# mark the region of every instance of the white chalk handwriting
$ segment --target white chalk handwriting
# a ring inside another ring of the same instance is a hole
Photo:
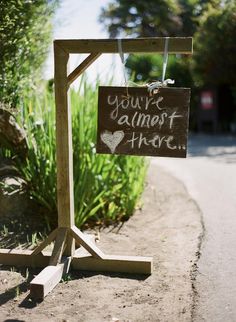
[[[111,94],[109,93],[106,98],[106,106],[108,114],[107,124],[109,124],[109,118],[112,123],[112,127],[117,131],[111,132],[105,129],[100,135],[100,139],[109,149],[114,154],[119,145],[126,148],[128,147],[135,152],[137,149],[146,151],[147,149],[156,150],[166,150],[175,151],[186,150],[186,145],[183,143],[179,143],[179,139],[175,137],[175,130],[179,129],[179,119],[187,117],[180,112],[182,108],[178,107],[178,100],[174,101],[166,100],[161,94],[152,96],[146,95],[142,93],[133,95],[126,96],[117,94]]]
[[[181,149],[185,150],[187,146],[183,145],[178,145],[174,144],[174,136],[170,135],[159,135],[155,134],[151,139],[146,137],[143,133],[138,133],[132,132],[132,138],[129,140],[127,140],[127,143],[131,143],[131,147],[132,149],[137,148],[141,149],[144,146],[151,146],[154,148],[160,149],[164,146],[169,149],[172,150],[177,150],[177,149],[181,150]]]

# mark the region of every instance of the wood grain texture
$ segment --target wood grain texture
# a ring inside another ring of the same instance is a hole
[[[70,53],[94,53],[98,52],[105,53],[119,53],[117,39],[88,39],[82,40],[70,39],[72,40],[66,39],[68,40],[54,40],[54,43],[57,44],[67,52]],[[124,53],[163,53],[164,51],[165,37],[152,37],[148,38],[122,39],[122,49]],[[192,37],[169,37],[169,53],[190,54],[192,53]]]
[[[46,267],[31,281],[30,286],[30,297],[31,297],[36,300],[43,300],[48,293],[52,291],[55,286],[59,283],[62,278],[63,274],[65,274],[68,270],[68,265],[69,267],[71,261],[70,258],[64,258],[62,262],[62,263],[59,264],[55,266],[50,266],[50,265]]]
[[[106,255],[104,259],[95,258],[91,256],[75,256],[73,259],[71,264],[73,269],[76,269],[88,271],[114,272],[124,273],[139,274],[144,274],[148,275],[152,273],[153,267],[153,261],[152,257],[128,256]]]
[[[153,261],[152,257],[131,256],[109,255],[104,255],[103,253],[103,258],[97,258],[92,255],[89,255],[85,252],[78,249],[75,254],[72,260],[70,256],[67,260],[71,260],[72,269],[93,271],[116,272],[133,273],[148,274],[152,274],[153,265]],[[49,264],[50,256],[51,254],[47,252],[41,253],[35,256],[31,256],[32,251],[26,250],[20,250],[0,249],[0,260],[2,264],[7,265],[23,267],[44,267]]]
[[[71,229],[71,233],[72,237],[76,239],[80,244],[82,246],[93,256],[96,258],[102,258],[105,256],[103,252],[94,244],[88,236],[83,233],[75,226],[74,225]]]
[[[58,228],[57,234],[54,246],[49,264],[54,266],[60,263],[65,247],[66,243],[67,233],[68,228]]]
[[[186,157],[190,96],[190,89],[182,88],[159,88],[156,94],[150,95],[146,87],[99,87],[98,110],[97,153],[113,154],[155,156],[174,157]]]
[[[48,266],[43,269],[32,281],[30,284],[30,297],[34,299],[35,300],[43,300],[46,295],[59,283],[62,277],[64,268],[62,264],[55,266]]]
[[[68,67],[69,54],[64,51],[64,50],[54,42],[55,75],[54,77],[55,87],[56,119],[56,149],[57,171],[57,194],[58,216],[58,226],[71,228],[74,224],[74,201],[73,178],[73,160],[72,137],[72,130],[71,111],[70,102],[68,94],[68,87],[67,80],[69,65]],[[67,243],[65,251],[65,255],[73,255],[75,248],[74,240],[68,236]]]
[[[57,227],[56,229],[52,231],[49,235],[39,246],[35,248],[32,254],[32,256],[36,255],[43,251],[43,249],[49,245],[50,243],[54,241],[57,235],[57,229],[58,231]]]
[[[33,251],[29,250],[9,249],[0,249],[0,263],[3,265],[13,266],[20,267],[30,267],[34,268],[39,267],[44,267],[48,265],[50,260],[51,252],[45,252],[32,256]]]

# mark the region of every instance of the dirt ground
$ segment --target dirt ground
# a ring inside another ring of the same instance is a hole
[[[0,271],[0,321],[23,321],[32,322],[36,321],[115,322],[142,322],[146,321],[159,322],[174,322],[191,321],[196,300],[194,282],[202,232],[201,215],[198,207],[188,194],[182,183],[155,165],[150,165],[146,188],[143,197],[143,205],[142,210],[137,210],[134,216],[120,228],[108,228],[100,232],[100,241],[99,246],[105,253],[152,256],[154,260],[154,273],[149,276],[72,272],[65,281],[60,283],[41,303],[34,303],[28,297],[28,281],[37,273],[23,269],[19,271],[5,268]]]

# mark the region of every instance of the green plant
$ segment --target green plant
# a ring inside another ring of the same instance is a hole
[[[26,236],[27,242],[27,244],[32,245],[30,246],[36,247],[39,243],[39,241],[43,238],[39,239],[38,237],[38,233],[39,232],[35,232],[31,234]],[[40,238],[43,235],[41,234],[39,234],[40,235],[41,235]]]
[[[51,38],[52,27],[51,20],[56,5],[58,0],[29,0],[25,1],[7,0],[0,0],[0,41],[1,45],[0,66],[0,92],[1,102],[8,103],[15,108],[22,99],[22,95],[26,90],[30,93],[35,91],[35,85],[41,77],[41,68],[46,58]]]
[[[78,227],[86,223],[93,224],[110,224],[128,218],[132,213],[143,188],[146,169],[146,163],[143,157],[132,157],[108,155],[97,155],[95,147],[96,131],[97,89],[92,88],[84,79],[78,91],[72,90],[71,94],[73,134],[74,168],[75,221]],[[17,167],[27,182],[30,195],[40,204],[44,207],[46,215],[49,221],[56,216],[56,191],[55,132],[55,115],[54,96],[48,91],[43,98],[36,97],[25,100],[21,116],[24,121],[24,125],[28,133],[28,146],[29,150],[26,161],[18,160]]]
[[[61,283],[66,283],[66,284],[73,279],[72,278],[72,277],[70,273],[65,274],[62,278]]]
[[[101,10],[99,20],[103,25],[112,39],[123,34],[130,35],[136,37],[152,37],[175,36],[192,36],[198,27],[200,17],[207,9],[209,5],[210,5],[216,8],[227,2],[234,0],[221,1],[217,0],[148,0],[110,0]]]
[[[232,91],[236,89],[236,73],[235,75],[236,63],[235,57],[236,49],[235,41],[236,25],[236,4],[234,0],[229,0],[222,3],[222,5],[216,8],[210,6],[201,19],[201,22],[198,31],[195,35],[195,49],[193,57],[193,74],[195,81],[198,86],[202,86],[209,84],[216,86],[228,84]]]
[[[4,224],[3,226],[3,230],[1,231],[1,235],[4,237],[8,237],[9,236],[9,232],[8,227],[7,228]]]
[[[147,1],[143,0],[132,0],[128,1],[124,0],[111,0],[106,6],[102,8],[99,20],[106,28],[111,38],[114,38],[124,31],[128,35],[145,37],[164,36],[171,32],[178,32],[181,27],[181,22],[178,16],[180,12],[180,7],[178,1],[166,0],[151,0]]]
[[[31,196],[51,214],[55,214],[56,210],[56,175],[55,146],[55,115],[54,98],[51,93],[45,92],[44,96],[35,96],[30,99],[28,98],[24,100],[24,104],[21,115],[17,116],[22,118],[27,134],[28,154],[25,162],[18,160],[17,166],[21,173],[28,183],[28,188]]]

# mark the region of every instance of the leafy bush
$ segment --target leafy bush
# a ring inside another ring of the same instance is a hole
[[[208,11],[202,17],[200,26],[195,36],[195,46],[193,75],[198,86],[202,86],[206,84],[213,84],[215,85],[228,84],[236,89],[236,72],[235,74],[236,66],[236,58],[235,60],[236,50],[235,38],[236,30],[236,4],[234,0],[229,0],[217,8],[213,8],[210,6]]]
[[[71,94],[73,134],[74,162],[74,183],[75,205],[75,220],[78,227],[86,223],[93,224],[107,224],[128,218],[133,213],[135,206],[143,188],[146,169],[146,163],[143,157],[132,157],[108,155],[97,155],[95,148],[97,99],[96,90],[93,89],[84,81],[78,92],[72,90]],[[55,151],[55,113],[54,98],[51,93],[47,93],[43,99],[36,98],[25,101],[23,108],[22,116],[28,133],[28,142],[29,152],[26,162],[18,161],[18,167],[28,183],[28,189],[32,197],[45,207],[46,212],[50,215],[49,221],[56,216],[56,174]]]
[[[26,90],[33,92],[35,91],[35,83],[40,77],[41,69],[46,57],[51,37],[51,19],[57,0],[27,0],[23,1],[9,0],[0,0],[0,41],[1,45],[0,64],[0,101],[15,106],[19,103],[21,97]]]

